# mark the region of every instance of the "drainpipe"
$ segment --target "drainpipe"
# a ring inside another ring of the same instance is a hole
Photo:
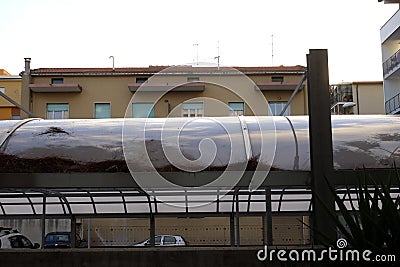
[[[360,106],[359,97],[359,93],[358,86],[360,85],[356,84],[356,90],[357,98],[356,96],[357,101],[356,99],[357,103],[357,115],[360,115]]]

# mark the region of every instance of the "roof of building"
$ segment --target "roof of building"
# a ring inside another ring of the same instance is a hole
[[[4,69],[0,69],[0,76],[3,75],[7,75],[7,76],[11,74],[9,73]]]
[[[2,81],[7,80],[7,81],[14,80],[21,80],[21,77],[18,75],[0,75],[0,80],[4,80]]]
[[[37,76],[58,75],[129,75],[134,74],[151,75],[159,73],[178,74],[228,74],[241,72],[245,74],[264,74],[293,73],[298,74],[306,72],[306,67],[298,65],[296,66],[273,66],[267,67],[263,66],[257,67],[214,67],[180,66],[158,66],[140,67],[118,68],[112,69],[114,68],[40,68],[31,70],[31,75]]]
[[[354,81],[353,84],[382,84],[383,86],[383,81]]]
[[[351,82],[344,82],[333,84],[330,85],[335,86],[352,85],[371,85],[375,84],[379,85],[383,85],[383,81],[355,81]]]

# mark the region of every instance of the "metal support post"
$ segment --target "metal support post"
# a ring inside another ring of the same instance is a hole
[[[230,244],[232,247],[235,246],[235,224],[234,219],[235,217],[233,211],[230,215]]]
[[[91,218],[88,218],[88,224],[87,222],[88,227],[87,232],[87,248],[91,248],[91,233],[90,235],[91,229]]]
[[[307,70],[303,75],[301,79],[297,85],[291,96],[279,115],[282,116],[284,115],[287,109],[290,105],[294,98],[297,94],[298,92],[301,88],[303,84],[307,77]]]
[[[271,194],[271,190],[269,187],[265,189],[266,205],[266,213],[263,219],[264,231],[264,244],[268,245],[268,246],[272,245],[273,236],[272,217],[272,209]]]
[[[155,246],[155,218],[154,214],[150,214],[150,246],[153,247]]]
[[[43,212],[42,215],[41,232],[41,237],[42,243],[41,248],[43,249],[44,247],[46,231],[46,197],[44,194],[43,199],[43,204],[42,208]]]
[[[235,244],[236,246],[240,246],[240,222],[239,205],[239,194],[237,194],[236,197],[236,204],[235,219],[235,223],[236,235],[235,239],[236,243]]]
[[[332,135],[329,90],[328,59],[327,49],[311,49],[307,56],[308,78],[309,121],[310,151],[313,202],[312,211],[312,221],[314,244],[322,244],[321,232],[331,240],[336,239],[336,227],[327,210],[334,211],[335,207],[334,202],[334,198],[330,191],[326,180],[331,181],[333,177],[333,166]]]
[[[71,237],[70,235],[71,248],[75,248],[76,246],[76,218],[73,214],[71,217]]]

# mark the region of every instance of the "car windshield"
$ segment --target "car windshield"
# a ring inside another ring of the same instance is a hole
[[[45,239],[46,242],[68,242],[69,240],[69,235],[67,234],[49,234],[51,235],[47,235]]]

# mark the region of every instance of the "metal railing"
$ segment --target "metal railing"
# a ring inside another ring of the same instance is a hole
[[[390,99],[385,102],[385,108],[386,114],[394,114],[399,112],[400,110],[400,93]],[[393,112],[396,111],[398,112]]]
[[[400,62],[400,49],[395,53],[388,59],[383,63],[383,73],[384,77],[390,73],[397,67],[399,66]]]

